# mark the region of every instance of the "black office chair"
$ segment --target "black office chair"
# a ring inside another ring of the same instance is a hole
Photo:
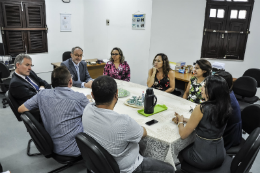
[[[6,93],[4,92],[8,91],[10,82],[11,80],[11,78],[8,78],[10,76],[10,72],[7,66],[4,64],[0,62],[0,85],[2,92]],[[6,106],[8,103],[6,98],[3,98],[2,103],[3,104],[3,108],[6,108]],[[7,79],[2,80],[4,79],[2,78],[7,78]]]
[[[18,111],[19,104],[17,102],[13,97],[9,91],[7,91],[6,94],[6,98],[8,103],[16,117],[18,121],[22,121],[21,116],[21,115]],[[31,138],[28,142],[27,151],[27,155],[29,156],[33,156],[42,155],[39,153],[35,153],[31,154],[30,151],[30,147],[32,140]]]
[[[257,128],[260,127],[260,105],[253,104],[248,106],[243,110],[242,110],[241,114],[242,122],[242,128],[246,133],[251,134],[252,131]],[[233,156],[237,154],[244,144],[245,142],[246,141],[242,138],[240,145],[232,147],[231,148],[227,150],[227,154],[231,156]]]
[[[3,169],[1,163],[0,164],[0,172],[3,172]]]
[[[82,158],[81,156],[78,157],[64,156],[56,154],[53,151],[53,142],[50,136],[46,130],[44,128],[34,117],[31,113],[27,112],[26,112],[20,116],[25,125],[31,137],[37,148],[40,152],[43,155],[47,158],[52,158],[58,162],[66,165],[49,172],[50,173],[59,172],[68,168],[72,166],[77,162],[83,159]]]
[[[260,88],[260,69],[255,68],[251,68],[251,69],[246,70],[244,74],[242,75],[244,76],[248,76],[254,78],[257,82],[257,88]],[[259,97],[255,96],[254,96],[250,98],[248,97],[246,97],[244,98],[245,102],[252,103],[256,102],[255,101],[255,100],[259,100]]]
[[[5,95],[6,98],[8,103],[16,117],[18,121],[22,121],[22,119],[20,117],[21,115],[18,111],[19,104],[18,104],[9,91],[7,91]]]
[[[222,165],[218,168],[211,170],[201,170],[188,164],[187,162],[184,162],[179,166],[177,168],[181,167],[181,170],[176,171],[176,173],[248,173],[259,151],[260,147],[260,128],[258,127],[251,133],[245,142],[243,146],[237,155],[233,158],[227,155]]]
[[[79,133],[76,137],[76,141],[79,148],[81,152],[85,165],[89,171],[86,172],[105,173],[120,173],[120,171],[117,163],[111,155],[98,143],[92,138],[85,133]]]
[[[71,54],[70,56],[71,52],[72,51],[67,51],[63,53],[62,57],[62,61],[66,61],[67,59],[71,58]]]
[[[257,82],[254,78],[247,76],[242,76],[235,81],[233,85],[233,90],[236,95],[237,98],[240,106],[241,111],[247,106],[248,106],[252,103],[249,103],[245,102],[244,98],[247,97],[254,97],[257,91]],[[240,99],[237,95],[241,96],[242,98]],[[257,101],[256,99],[255,102]]]

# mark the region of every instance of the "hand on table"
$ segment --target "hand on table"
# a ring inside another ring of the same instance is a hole
[[[177,124],[180,122],[187,122],[187,119],[182,116],[184,115],[179,115],[179,114],[175,112],[175,116],[177,116],[173,118],[172,121]]]
[[[83,87],[88,88],[92,88],[92,85],[93,81],[91,80],[83,85],[85,86]]]

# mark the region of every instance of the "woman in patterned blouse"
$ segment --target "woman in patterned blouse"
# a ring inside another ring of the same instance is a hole
[[[130,82],[130,67],[125,60],[125,58],[121,49],[117,47],[116,47],[112,49],[111,54],[110,61],[108,62],[107,63],[104,68],[103,75],[106,75],[112,77],[112,78],[126,81]]]
[[[191,78],[189,83],[183,96],[183,98],[193,102],[196,103],[201,103],[205,101],[202,97],[201,92],[201,87],[204,86],[205,80],[206,77],[210,75],[211,75],[211,71],[212,67],[210,62],[206,60],[197,60],[195,65],[194,72],[194,76]]]
[[[164,53],[160,53],[156,55],[153,61],[153,65],[154,67],[150,69],[148,73],[147,86],[150,87],[164,91],[170,93],[174,91],[175,87],[175,74],[169,65],[169,61],[167,55],[163,54]]]

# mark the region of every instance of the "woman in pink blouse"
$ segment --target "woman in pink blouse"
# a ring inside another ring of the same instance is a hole
[[[121,49],[117,47],[116,47],[112,49],[111,54],[110,61],[108,62],[107,63],[104,68],[103,75],[106,75],[112,77],[112,78],[126,81],[130,82],[130,67],[125,60],[125,58]]]

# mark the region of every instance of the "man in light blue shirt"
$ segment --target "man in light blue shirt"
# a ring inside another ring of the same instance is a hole
[[[54,89],[43,90],[39,91],[37,95],[26,101],[23,105],[18,108],[18,111],[21,113],[37,108],[40,110],[41,117],[44,127],[51,137],[53,141],[54,147],[53,152],[60,155],[71,156],[79,156],[80,152],[75,140],[75,137],[78,133],[83,132],[82,119],[83,110],[89,102],[87,98],[84,94],[71,90],[72,84],[72,80],[71,75],[67,68],[62,66],[55,69],[52,73],[52,85]]]
[[[71,54],[71,58],[61,63],[61,66],[66,66],[70,72],[73,76],[73,86],[81,88],[91,88],[93,80],[90,76],[88,71],[86,62],[84,61],[82,61],[83,53],[83,49],[77,46],[77,47],[72,48]]]
[[[142,137],[145,137],[147,134],[146,129],[138,124],[136,121],[126,114],[119,114],[113,110],[118,100],[118,93],[116,81],[112,78],[108,76],[99,76],[93,83],[91,95],[95,99],[95,103],[88,104],[85,109],[83,114],[82,121],[85,133],[92,137],[98,143],[113,156],[119,167],[121,173],[144,173],[142,172],[151,173],[174,173],[174,168],[170,164],[151,158],[143,156],[139,154],[139,143]]]

